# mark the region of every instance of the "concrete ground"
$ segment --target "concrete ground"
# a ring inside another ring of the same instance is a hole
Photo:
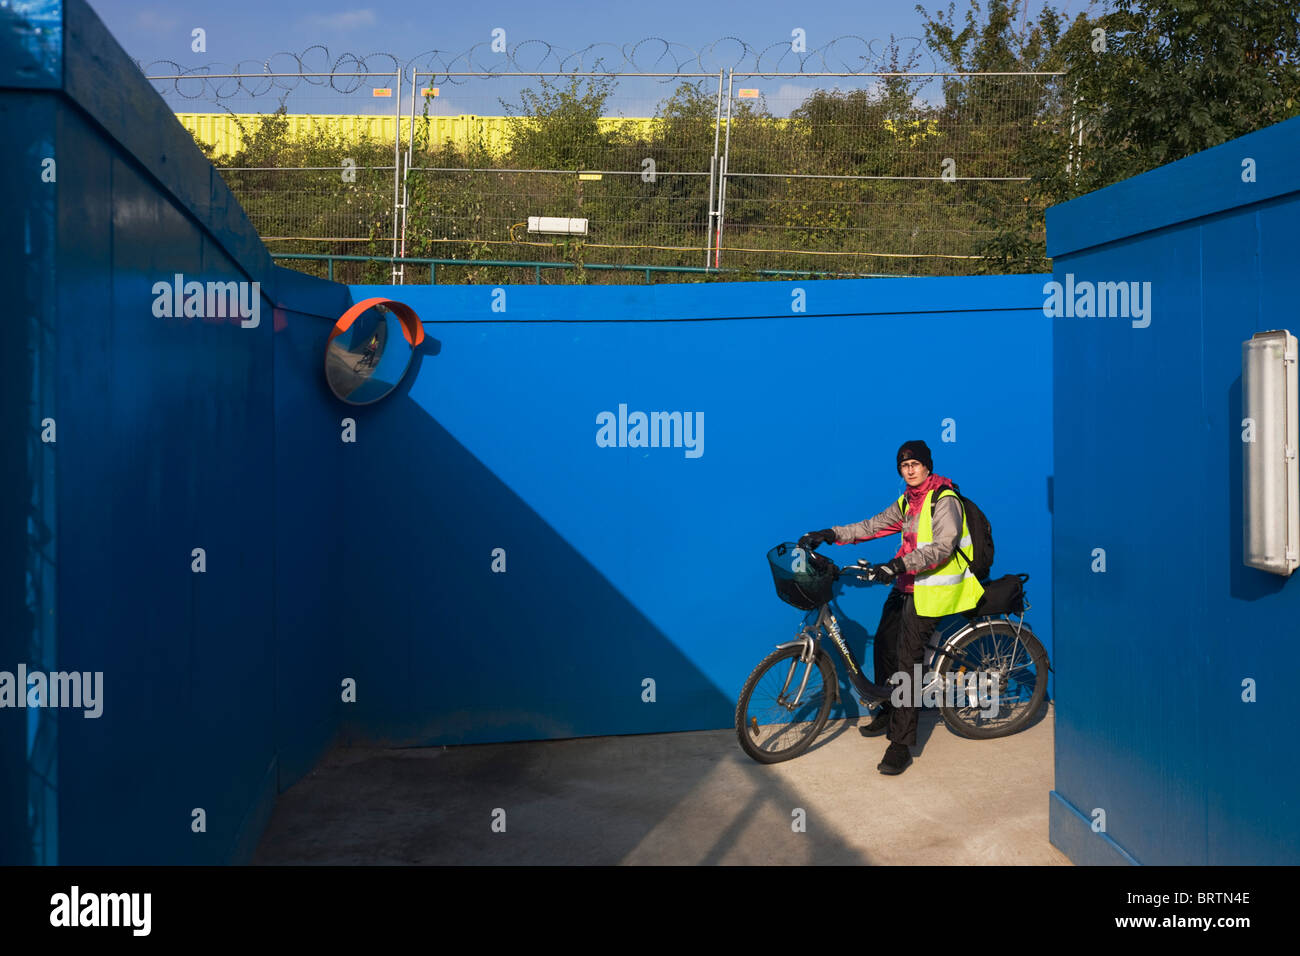
[[[1053,711],[1049,706],[1031,727],[1006,739],[978,741],[957,737],[930,711],[923,713],[912,765],[900,776],[886,777],[875,770],[888,742],[859,735],[856,720],[832,721],[809,752],[791,761],[764,767],[743,754],[731,730],[418,749],[335,749],[313,772],[282,794],[253,861],[257,864],[999,864],[1068,865],[1070,861],[1048,842],[1048,798],[1053,772]]]

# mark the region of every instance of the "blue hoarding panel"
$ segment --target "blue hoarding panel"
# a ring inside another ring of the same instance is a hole
[[[402,743],[444,743],[726,727],[733,721],[736,694],[754,664],[796,628],[800,614],[777,600],[764,557],[770,546],[815,528],[858,521],[885,509],[902,490],[893,455],[901,442],[919,437],[931,444],[937,473],[952,477],[988,514],[996,529],[999,573],[1030,572],[1031,620],[1050,649],[1050,531],[1046,485],[1050,452],[1049,323],[1041,314],[1041,277],[601,288],[353,287],[354,299],[391,295],[414,307],[432,341],[405,392],[357,415],[359,437],[344,466],[347,487],[376,489],[352,523],[352,540],[361,553],[386,553],[392,562],[358,563],[353,572],[357,668],[373,691],[353,709],[353,732]],[[693,425],[687,440],[662,448],[617,441],[638,412]],[[884,595],[880,589],[849,589],[840,606],[874,632]],[[838,560],[887,560],[899,546],[897,538],[835,550]],[[611,447],[600,425],[605,414],[613,422]],[[645,681],[654,680],[655,703],[644,700]]]
[[[1300,605],[1295,582],[1242,565],[1242,458],[1241,343],[1260,330],[1297,327],[1293,308],[1300,286],[1293,264],[1300,185],[1289,165],[1265,160],[1294,154],[1300,142],[1300,124],[1294,119],[1056,208],[1049,215],[1056,281],[1081,289],[1122,282],[1146,295],[1147,315],[1062,316],[1054,319],[1055,483],[1056,795],[1090,821],[1103,810],[1106,829],[1094,833],[1144,864],[1294,863],[1300,860],[1300,817],[1295,812],[1300,744],[1278,729],[1290,722],[1278,677],[1300,662],[1294,624]],[[1242,156],[1260,159],[1260,192],[1243,180]],[[1067,850],[1079,863],[1092,860],[1093,850]]]

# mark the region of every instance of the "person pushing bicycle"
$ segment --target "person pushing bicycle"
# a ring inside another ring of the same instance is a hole
[[[974,608],[984,591],[969,565],[972,543],[964,509],[948,478],[933,474],[932,454],[924,441],[907,441],[896,452],[896,468],[908,486],[898,500],[872,518],[803,535],[797,544],[804,549],[814,549],[822,543],[853,544],[900,532],[903,541],[893,560],[870,568],[873,580],[894,585],[883,607],[874,645],[874,673],[878,684],[883,676],[904,674],[911,685],[914,666],[920,663],[929,637],[941,617]],[[919,702],[904,695],[904,705],[895,708],[890,701],[883,702],[879,713],[860,731],[869,737],[885,732],[890,743],[877,769],[884,774],[901,774],[912,761],[909,747],[915,744]]]

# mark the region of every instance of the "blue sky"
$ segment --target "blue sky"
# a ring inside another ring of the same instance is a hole
[[[91,0],[91,4],[129,55],[153,73],[171,73],[170,60],[185,69],[207,65],[218,72],[258,72],[269,59],[273,72],[296,71],[298,61],[281,53],[303,54],[316,43],[327,48],[307,54],[307,69],[327,71],[344,53],[362,57],[369,73],[395,69],[385,52],[402,63],[429,64],[432,51],[442,51],[436,62],[446,64],[475,47],[472,67],[461,60],[459,69],[493,69],[503,58],[489,48],[495,29],[505,30],[505,43],[528,68],[535,68],[548,51],[539,39],[556,50],[541,69],[560,70],[560,58],[598,43],[608,70],[623,58],[620,50],[647,38],[660,38],[638,47],[636,63],[641,70],[671,71],[688,59],[696,70],[695,51],[706,51],[704,69],[712,72],[744,60],[752,70],[756,53],[767,50],[761,64],[770,70],[782,54],[781,70],[800,70],[789,45],[795,28],[805,30],[807,50],[819,50],[832,42],[829,65],[811,60],[804,70],[861,71],[863,58],[878,55],[890,35],[920,39],[923,32],[915,0],[822,0],[804,5],[775,0],[716,4],[671,0],[642,3],[496,0],[490,3],[385,2],[344,4],[321,0],[224,0],[218,4],[208,0]],[[644,115],[644,106],[657,100],[659,93],[644,82],[621,85],[623,115]],[[777,114],[786,112],[773,98],[793,106],[813,84],[771,81],[762,90]],[[449,112],[500,113],[485,90],[473,97],[464,89],[461,103],[440,103]],[[289,102],[290,112],[335,111],[322,96],[295,94],[301,102]],[[1056,8],[1073,14],[1090,6],[1090,0],[1051,0]],[[191,33],[197,27],[205,31],[206,52],[193,52]],[[383,101],[355,102],[352,110],[383,110]],[[947,8],[947,2],[922,1],[928,12]],[[595,69],[595,55],[589,54],[582,68]],[[959,14],[967,8],[967,0],[957,0]],[[570,59],[563,68],[572,70],[578,61]]]

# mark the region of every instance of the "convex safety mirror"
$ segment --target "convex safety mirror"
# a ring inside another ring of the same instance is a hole
[[[422,324],[412,309],[402,303],[383,298],[372,298],[356,303],[339,318],[329,336],[325,358],[326,381],[334,395],[348,404],[361,405],[373,403],[388,395],[402,380],[410,366],[415,350],[425,339]]]

